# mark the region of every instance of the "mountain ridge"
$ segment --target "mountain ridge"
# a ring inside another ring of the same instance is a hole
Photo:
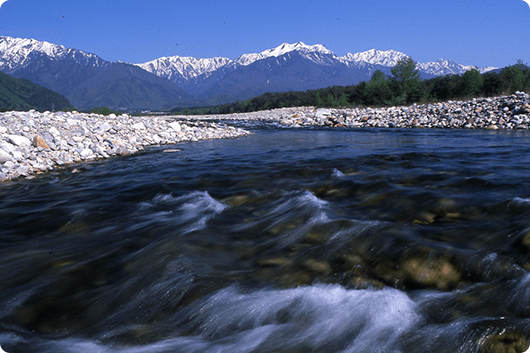
[[[321,64],[325,63],[322,56],[327,55],[333,58],[338,62],[351,66],[355,66],[356,64],[363,63],[391,68],[395,66],[399,60],[409,57],[407,54],[390,49],[385,51],[373,49],[363,52],[353,54],[349,53],[340,57],[320,44],[312,45],[307,45],[301,41],[293,44],[284,43],[277,47],[257,53],[244,54],[233,60],[222,57],[207,58],[199,59],[191,57],[182,57],[178,56],[164,57],[147,62],[134,64],[158,75],[162,75],[165,73],[157,72],[154,68],[154,64],[149,69],[146,64],[152,64],[156,62],[183,59],[205,60],[224,59],[224,64],[218,65],[215,70],[227,65],[231,65],[235,66],[242,65],[247,66],[259,60],[266,59],[270,57],[278,57],[294,51],[302,52],[309,59]],[[456,74],[460,74],[475,67],[470,65],[462,65],[451,60],[440,59],[436,62],[418,63],[418,69],[425,74],[435,75]],[[487,67],[478,69],[482,72],[485,72],[496,69],[495,67]],[[192,66],[191,69],[198,73],[195,77],[205,72]],[[172,68],[167,66],[163,67],[166,71],[165,75],[168,76],[167,71]]]
[[[26,79],[63,95],[74,105],[79,109],[88,110],[97,106],[106,106],[113,109],[137,110],[169,108],[194,98],[165,79],[127,63],[109,62],[92,53],[88,53],[75,49],[70,49],[63,46],[31,39],[23,39],[0,36],[0,71],[19,79]],[[107,87],[115,87],[109,91]],[[92,89],[99,86],[100,90]]]
[[[226,103],[249,98],[268,92],[315,89],[338,85],[351,85],[368,80],[377,69],[389,75],[398,60],[409,56],[393,49],[384,51],[373,49],[363,52],[338,56],[322,44],[308,45],[302,42],[288,43],[257,53],[242,54],[234,60],[224,57],[202,58],[175,56],[163,57],[143,63],[109,62],[94,54],[32,39],[0,37],[0,70],[15,77],[27,79],[64,95],[75,105],[81,109],[90,109],[97,103],[115,109],[161,109],[172,105],[176,106],[201,101]],[[416,64],[422,78],[451,74],[460,74],[474,67],[462,65],[453,61],[441,59],[434,62]],[[480,68],[482,73],[496,68]],[[120,80],[118,84],[110,80]]]

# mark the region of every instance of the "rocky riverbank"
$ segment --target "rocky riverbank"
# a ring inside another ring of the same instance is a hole
[[[475,129],[503,129],[507,130],[520,129],[528,130],[530,126],[530,96],[523,92],[517,92],[512,95],[487,98],[477,98],[466,101],[452,101],[419,105],[378,108],[360,108],[318,109],[310,107],[285,108],[266,111],[225,115],[215,115],[195,117],[189,116],[188,119],[202,119],[256,121],[267,123],[276,123],[288,127],[338,127],[361,128],[452,128]]]
[[[530,126],[530,96],[522,91],[509,96],[473,99],[468,101],[450,101],[442,103],[383,108],[316,109],[312,107],[287,108],[240,114],[200,116],[165,116],[135,117],[124,114],[119,116],[113,115],[106,116],[74,112],[40,113],[34,111],[0,113],[0,180],[29,176],[35,173],[43,172],[72,163],[134,153],[143,150],[146,146],[172,144],[189,141],[193,142],[205,139],[233,138],[250,135],[249,131],[219,123],[217,121],[240,121],[279,124],[279,126],[294,127],[403,128],[443,128],[528,130]]]
[[[130,154],[143,150],[146,146],[172,144],[189,141],[194,142],[206,139],[218,139],[239,137],[249,135],[249,131],[211,122],[189,121],[172,117],[133,117],[125,114],[118,116],[112,114],[107,116],[74,112],[12,112],[0,113],[0,181],[20,177],[29,177],[33,174],[47,171],[73,163]]]
[[[530,96],[523,92],[517,92],[513,95],[488,98],[480,98],[467,101],[450,101],[442,103],[383,108],[324,109],[307,109],[285,110],[284,114],[278,121],[284,125],[293,126],[320,126],[364,128],[368,127],[387,128],[454,128],[477,129],[505,129],[509,130],[518,129],[528,130],[530,126]]]

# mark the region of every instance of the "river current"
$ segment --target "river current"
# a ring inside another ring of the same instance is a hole
[[[413,130],[387,129],[288,129],[246,126],[257,133],[248,137],[155,147],[136,155],[75,165],[30,179],[0,184],[0,346],[7,352],[355,352],[525,352],[530,336],[530,137],[527,131]]]

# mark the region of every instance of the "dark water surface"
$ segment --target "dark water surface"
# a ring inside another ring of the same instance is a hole
[[[455,352],[524,352],[528,347],[530,325],[530,133],[451,130],[288,130],[256,128],[257,135],[233,140],[207,141],[155,148],[134,156],[78,165],[33,179],[10,182],[0,185],[0,346],[7,352]],[[178,148],[182,151],[163,152],[168,148]]]

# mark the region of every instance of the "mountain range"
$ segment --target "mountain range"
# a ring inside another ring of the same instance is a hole
[[[336,85],[352,85],[369,79],[374,71],[380,70],[388,74],[399,60],[408,57],[403,53],[392,50],[382,51],[374,49],[354,54],[349,53],[341,57],[321,45],[307,45],[301,42],[291,44],[285,43],[275,48],[256,53],[244,54],[234,60],[222,57],[208,58],[199,58],[175,56],[161,58],[144,63],[109,62],[93,54],[42,41],[0,36],[0,71],[15,77],[27,79],[35,83],[63,94],[79,109],[89,109],[99,106],[106,106],[112,109],[139,110],[158,110],[180,106],[221,104],[250,98],[268,92],[296,91],[321,88]],[[435,62],[418,63],[417,68],[422,78],[451,74],[460,74],[474,67],[462,65],[452,61],[441,59]],[[496,68],[488,67],[479,69],[483,73]]]

